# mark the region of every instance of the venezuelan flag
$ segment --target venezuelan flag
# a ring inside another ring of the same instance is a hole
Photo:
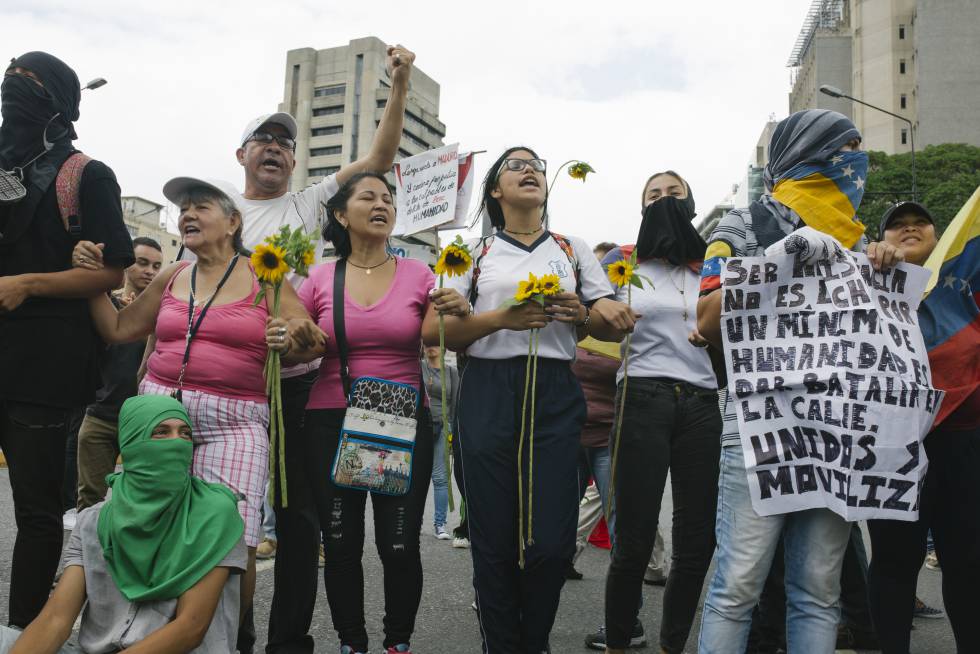
[[[919,322],[929,355],[933,385],[947,392],[936,420],[936,425],[958,409],[955,420],[958,426],[971,427],[980,425],[980,284],[980,186],[963,206],[947,229],[924,266],[933,271],[926,290],[927,294],[919,309]]]
[[[865,226],[854,218],[863,196],[867,173],[868,160],[866,151],[850,152],[839,152],[828,161],[800,164],[790,169],[775,183],[772,193],[773,198],[794,210],[808,226],[832,236],[850,250],[865,232]]]

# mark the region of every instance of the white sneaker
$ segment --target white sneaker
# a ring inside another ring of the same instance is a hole
[[[74,530],[76,524],[77,512],[76,508],[71,508],[63,514],[63,530],[70,531]]]
[[[436,525],[434,529],[434,533],[435,537],[439,540],[451,540],[452,536],[447,532],[444,525]]]
[[[470,542],[468,538],[462,537],[454,537],[453,540],[452,545],[454,548],[467,549],[470,547]]]

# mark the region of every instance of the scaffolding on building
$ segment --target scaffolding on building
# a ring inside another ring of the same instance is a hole
[[[846,0],[813,0],[787,63],[787,67],[796,68],[800,66],[805,55],[811,44],[817,30],[837,31],[847,23]]]

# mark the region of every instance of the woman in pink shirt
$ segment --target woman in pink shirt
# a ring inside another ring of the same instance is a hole
[[[367,492],[336,486],[330,478],[347,405],[340,373],[340,362],[334,326],[334,276],[339,264],[344,266],[344,319],[350,380],[368,376],[419,387],[421,383],[419,361],[422,325],[437,320],[437,312],[466,316],[470,304],[456,292],[442,292],[437,300],[429,300],[435,279],[429,268],[420,261],[395,257],[386,248],[396,220],[391,190],[383,176],[362,172],[344,184],[327,204],[328,221],[323,238],[332,242],[340,260],[315,267],[300,290],[300,298],[313,319],[328,337],[324,348],[306,353],[291,353],[284,361],[291,363],[323,356],[318,378],[310,394],[306,416],[308,473],[319,514],[325,555],[324,577],[333,623],[338,632],[342,654],[366,653],[369,643],[364,621],[362,559]],[[404,496],[371,493],[377,548],[383,564],[386,614],[384,620],[386,653],[407,652],[421,596],[422,578],[419,538],[432,465],[433,439],[427,407],[419,411],[409,490]]]
[[[109,343],[131,342],[155,335],[155,343],[139,393],[173,395],[183,403],[194,423],[194,452],[191,474],[206,481],[223,483],[240,496],[239,509],[246,524],[244,537],[248,550],[248,567],[242,583],[242,613],[250,607],[255,583],[255,549],[260,539],[260,513],[268,472],[268,433],[269,411],[262,368],[269,348],[281,351],[298,351],[315,340],[315,329],[289,283],[282,286],[281,315],[286,319],[272,327],[265,302],[253,307],[259,286],[241,241],[242,217],[235,188],[224,182],[180,177],[164,185],[164,195],[180,207],[179,227],[184,246],[196,255],[195,262],[176,262],[161,273],[132,303],[118,312],[105,294],[89,301],[93,319],[102,338]]]

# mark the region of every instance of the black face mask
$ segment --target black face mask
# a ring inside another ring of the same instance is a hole
[[[691,223],[694,216],[693,201],[667,196],[652,203],[645,208],[636,244],[637,257],[641,259],[662,258],[674,265],[683,265],[689,262],[703,259],[706,248],[706,243]]]
[[[7,169],[24,165],[29,159],[43,150],[44,128],[57,112],[51,97],[44,88],[22,75],[5,76],[0,87],[0,115],[2,119],[0,126],[0,160]],[[59,125],[51,130],[59,133],[65,130]]]

